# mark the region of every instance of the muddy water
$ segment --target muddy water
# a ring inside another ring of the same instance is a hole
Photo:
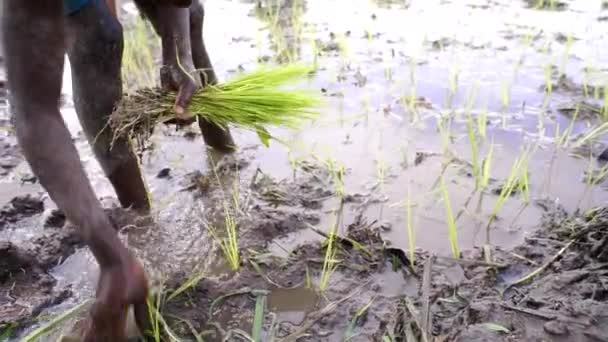
[[[491,178],[496,180],[490,187],[498,187],[508,175],[511,165],[527,144],[539,144],[529,164],[531,201],[547,199],[561,203],[567,210],[584,209],[606,202],[608,195],[602,186],[586,187],[583,174],[590,166],[597,167],[594,157],[575,158],[567,151],[555,150],[555,129],[562,131],[570,124],[570,118],[555,111],[558,107],[572,102],[573,94],[556,90],[545,104],[544,83],[547,66],[564,64],[564,73],[577,84],[604,85],[608,83],[608,21],[601,21],[601,1],[569,1],[567,11],[544,11],[528,9],[522,1],[426,0],[422,1],[310,0],[297,0],[279,7],[280,18],[275,25],[254,15],[256,4],[236,1],[208,0],[206,4],[206,44],[220,78],[228,79],[238,67],[251,71],[260,60],[294,54],[304,61],[318,63],[319,70],[306,86],[325,94],[328,104],[319,120],[297,132],[272,131],[289,142],[289,147],[273,142],[269,148],[260,147],[254,134],[236,131],[236,139],[242,150],[239,155],[251,164],[240,177],[246,185],[256,167],[278,179],[293,177],[292,161],[303,159],[332,160],[346,167],[345,185],[347,193],[363,200],[345,205],[343,224],[348,226],[359,213],[382,223],[386,239],[399,248],[409,249],[405,203],[409,188],[416,247],[446,255],[450,254],[444,202],[434,186],[443,172],[453,210],[459,213],[472,192],[474,183],[468,163],[472,160],[464,110],[471,89],[477,88],[473,114],[487,113],[488,122],[486,139],[479,142],[479,155],[485,156],[493,143]],[[198,217],[207,204],[193,200],[190,193],[173,191],[185,187],[184,178],[193,171],[207,172],[212,161],[205,152],[200,136],[188,141],[180,133],[161,128],[154,137],[155,148],[144,155],[142,164],[156,207],[158,228],[128,239],[161,274],[191,265],[209,263],[210,242]],[[517,245],[537,225],[542,211],[533,204],[524,207],[521,194],[508,199],[491,231],[490,242],[507,248]],[[57,313],[92,294],[96,271],[89,252],[81,249],[52,271],[60,286],[71,285],[76,296],[50,311]],[[497,197],[489,191],[480,199],[476,194],[456,224],[461,250],[480,245],[486,241],[485,226]],[[113,204],[113,194],[80,131],[71,102],[69,68],[65,68],[64,91],[67,101],[62,110],[98,195]],[[305,289],[273,291],[269,304],[295,324],[317,299]],[[280,256],[305,242],[319,240],[318,234],[302,230],[274,241],[268,248]],[[10,232],[0,232],[0,240],[27,241],[42,218],[35,217]],[[444,151],[437,125],[439,117],[454,112],[448,153]],[[16,188],[28,167],[23,163],[2,179],[3,189]],[[328,201],[318,229],[328,229],[335,220],[336,199]],[[406,283],[388,274],[386,291],[399,293]],[[403,97],[421,97],[415,111],[403,104]],[[574,124],[573,136],[590,128],[588,121],[579,121]],[[171,178],[158,179],[156,174],[163,168],[171,167]],[[444,169],[447,154],[456,157],[456,162]],[[125,2],[125,16],[132,19],[131,3]],[[504,103],[504,89],[508,89],[508,103]],[[571,35],[571,46],[565,41]],[[449,101],[450,88],[455,89]]]

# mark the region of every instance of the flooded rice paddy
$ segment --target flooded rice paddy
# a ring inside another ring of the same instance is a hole
[[[254,133],[234,130],[239,152],[224,157],[205,150],[200,134],[192,128],[159,127],[140,159],[156,209],[152,219],[139,219],[120,208],[81,131],[72,105],[69,67],[65,70],[62,111],[96,192],[122,228],[121,235],[140,256],[158,287],[170,292],[198,273],[204,280],[161,308],[175,332],[185,340],[212,340],[245,341],[253,329],[255,304],[265,299],[262,341],[425,341],[429,340],[490,341],[599,341],[608,339],[605,255],[588,251],[606,246],[605,212],[589,210],[605,205],[608,195],[605,181],[607,156],[603,123],[608,116],[608,9],[605,1],[584,0],[532,2],[509,0],[412,0],[408,1],[322,0],[240,1],[206,0],[205,43],[221,81],[262,64],[305,62],[316,66],[316,73],[298,87],[316,90],[325,101],[320,117],[296,132],[277,129],[270,131],[285,142],[263,147]],[[2,288],[0,319],[12,342],[41,325],[35,317],[59,314],[94,295],[97,266],[38,184],[18,151],[5,107],[0,127],[0,253],[15,257],[24,274]],[[129,89],[152,85],[157,75],[158,41],[135,41],[140,29],[134,4],[124,1],[121,14],[126,36],[125,83]],[[232,272],[208,227],[223,229],[225,199],[236,202],[241,269]],[[558,266],[547,264],[548,274],[512,294],[511,288],[520,278],[562,255]],[[326,238],[335,228],[338,253],[327,258]],[[574,292],[569,297],[547,285],[559,282]],[[70,330],[69,324],[42,339],[52,341]],[[564,233],[575,226],[589,233],[585,238]],[[12,252],[17,247],[34,253],[33,261]],[[0,280],[8,284],[16,272],[0,272]],[[455,244],[467,262],[452,259]],[[140,46],[148,46],[152,60],[143,58]],[[515,183],[509,183],[514,165],[519,165]],[[563,282],[576,271],[580,279]],[[575,247],[560,252],[572,240]],[[602,134],[588,135],[599,127]]]

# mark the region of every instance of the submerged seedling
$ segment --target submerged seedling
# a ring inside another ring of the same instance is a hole
[[[446,211],[446,219],[448,227],[448,235],[451,248],[452,252],[454,258],[460,258],[460,254],[455,221],[447,188],[444,181],[444,177],[442,175],[440,184],[442,195]]]
[[[407,229],[409,250],[408,252],[409,256],[409,260],[412,266],[416,265],[415,264],[415,233],[414,228],[412,223],[412,219],[413,213],[412,214],[411,195],[411,187],[410,182],[408,182],[406,204],[406,225]]]
[[[492,142],[489,150],[481,165],[481,176],[480,189],[485,189],[488,187],[489,183],[491,168],[491,164],[493,155],[494,143]]]
[[[543,104],[543,108],[545,108],[547,104],[548,99],[552,93],[553,91],[553,85],[552,78],[553,68],[552,63],[548,63],[544,68],[545,90],[546,97],[545,98],[545,103]]]
[[[509,82],[503,81],[501,83],[501,111],[505,111],[509,108],[510,102],[510,90],[511,86]]]
[[[356,336],[354,332],[354,330],[360,318],[366,313],[373,303],[374,299],[372,298],[367,304],[360,308],[356,311],[347,328],[345,334],[344,342],[350,341],[352,339]]]
[[[563,57],[562,55],[562,60],[559,71],[559,76],[564,75],[569,58],[571,49],[574,41],[573,35],[569,32],[567,35],[565,47]]]
[[[467,101],[466,110],[465,108],[467,119],[467,133],[471,150],[472,156],[472,160],[473,174],[475,182],[475,190],[478,190],[480,183],[480,172],[478,162],[478,152],[477,137],[475,132],[474,123],[472,115],[472,108],[475,101],[477,89],[477,84],[475,84]]]
[[[608,122],[605,122],[600,125],[595,127],[588,132],[582,136],[573,144],[572,148],[578,148],[584,145],[584,144],[593,142],[603,135],[608,134]]]
[[[446,100],[446,108],[451,108],[453,98],[456,94],[458,90],[458,79],[460,70],[458,64],[457,64],[451,68],[450,69],[448,77],[448,92]]]
[[[578,117],[580,109],[580,103],[576,103],[575,110],[568,127],[560,136],[558,133],[558,138],[556,141],[556,146],[557,148],[566,147],[571,138],[571,135],[574,125],[575,122]],[[557,129],[559,128],[559,121],[556,125]]]
[[[485,141],[487,136],[488,111],[487,107],[483,107],[485,108],[481,111],[477,117],[477,130],[480,137]]]
[[[447,154],[449,150],[449,146],[451,137],[451,119],[447,116],[441,115],[437,117],[437,126],[440,134],[442,145],[442,153]]]
[[[382,188],[384,186],[386,179],[386,175],[388,167],[387,167],[385,159],[381,150],[378,152],[378,156],[376,162],[376,170],[378,182],[378,183]]]

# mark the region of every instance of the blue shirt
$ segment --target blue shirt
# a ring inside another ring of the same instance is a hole
[[[70,15],[78,11],[79,10],[91,1],[92,0],[63,0],[64,4],[64,14],[66,15]]]

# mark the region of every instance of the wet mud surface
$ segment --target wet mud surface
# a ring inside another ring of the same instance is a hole
[[[608,158],[604,137],[576,145],[577,138],[601,124],[608,78],[606,3],[546,0],[540,9],[528,1],[321,1],[239,2],[211,0],[206,2],[206,42],[219,75],[226,79],[239,70],[251,70],[259,63],[283,63],[299,60],[316,63],[318,71],[308,83],[330,103],[320,120],[298,132],[272,131],[289,143],[264,148],[250,132],[234,132],[241,149],[233,155],[219,156],[204,150],[200,134],[192,128],[159,127],[142,154],[142,165],[156,209],[152,217],[142,218],[120,208],[78,125],[72,103],[68,67],[64,79],[62,111],[91,181],[125,243],[140,257],[161,297],[159,310],[173,333],[186,341],[248,341],[254,326],[256,305],[264,307],[261,341],[608,341],[608,219],[605,165]],[[18,341],[28,332],[94,295],[97,267],[76,232],[39,185],[21,155],[9,120],[4,91],[0,94],[0,340]],[[514,190],[488,231],[486,225],[513,163],[525,146],[537,147],[529,163],[529,194]],[[477,84],[477,96],[470,109],[477,125],[479,157],[494,153],[487,189],[474,191],[474,161],[467,133],[467,100]],[[126,88],[155,82],[158,45],[150,47],[151,58],[127,62]],[[223,238],[227,206],[238,230],[239,270],[231,270],[214,233]],[[451,258],[444,200],[436,189],[444,178],[456,219],[462,259]],[[126,0],[122,9],[127,39],[136,39],[133,6]],[[71,330],[78,319],[71,320],[40,340],[54,341]],[[328,232],[336,228],[335,253],[327,258]],[[573,144],[562,144],[560,137],[568,130]],[[149,64],[154,70],[137,74],[135,69]],[[414,227],[415,242],[406,229],[409,221]],[[412,218],[405,207],[406,198],[412,203]]]

